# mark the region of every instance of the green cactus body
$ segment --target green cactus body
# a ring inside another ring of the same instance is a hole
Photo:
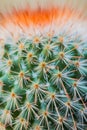
[[[80,130],[80,129],[84,130],[86,127],[87,116],[86,107],[87,79],[87,61],[86,56],[83,50],[85,49],[82,44],[80,52],[79,52],[78,48],[74,45],[75,41],[69,41],[65,47],[64,42],[64,37],[55,36],[51,37],[43,37],[41,42],[38,36],[38,42],[35,42],[36,39],[33,40],[29,39],[26,40],[26,37],[20,38],[16,44],[14,45],[7,43],[4,47],[4,54],[0,62],[0,101],[1,111],[0,109],[1,119],[0,130],[10,129],[19,130],[46,130],[44,129],[51,130],[72,130],[76,129]]]
[[[8,31],[10,35],[6,34],[4,37],[4,40],[0,40],[4,43],[3,45],[4,49],[2,56],[0,56],[0,130],[87,130],[87,40],[83,35],[81,31],[82,27],[78,29],[77,25],[74,21],[72,27],[72,20],[71,24],[67,22],[66,27],[65,24],[61,25],[60,29],[55,29],[59,26],[53,26],[53,32],[46,32],[45,34],[43,28],[41,35],[37,34],[33,36],[29,37],[29,32],[27,33],[23,31],[21,36],[19,29],[21,25],[13,25],[14,29],[16,26],[19,30],[13,29],[15,32]],[[17,31],[19,31],[19,35],[15,38]],[[29,28],[29,29],[31,33],[31,28]],[[10,28],[12,27],[6,26]],[[38,31],[38,27],[37,28]]]

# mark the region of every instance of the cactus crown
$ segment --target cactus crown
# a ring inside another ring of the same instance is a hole
[[[0,130],[12,130],[10,129],[19,130],[75,130],[85,130],[87,121],[87,103],[86,105],[87,100],[86,96],[87,92],[87,52],[85,49],[86,43],[82,41],[79,36],[77,38],[69,39],[67,35],[62,36],[58,35],[59,36],[42,36],[41,37],[37,36],[32,39],[25,37],[27,36],[20,37],[20,39],[13,45],[6,42],[4,48],[4,54],[0,61]]]

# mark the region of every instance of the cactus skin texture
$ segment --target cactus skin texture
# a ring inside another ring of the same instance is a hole
[[[18,22],[18,30],[16,30],[16,25],[14,24],[14,32],[12,32],[11,27],[7,24],[10,31],[10,35],[5,35],[4,40],[0,39],[3,44],[4,50],[2,56],[0,54],[0,130],[87,130],[87,43],[85,37],[83,37],[83,30],[76,26],[72,27],[72,19],[71,21],[71,25],[66,23],[66,28],[64,24],[60,24],[65,28],[59,30],[56,25],[52,27],[54,31],[47,32],[47,26],[46,29],[46,33],[44,33],[42,28],[41,36],[38,33],[34,36],[24,32],[16,37],[16,34],[20,27]],[[18,16],[21,21],[24,20],[23,17]],[[35,22],[35,27],[38,20],[34,21],[36,17],[32,20]],[[22,22],[24,28],[23,29],[27,30]],[[49,15],[47,13],[47,21]],[[38,16],[42,16],[42,13]],[[32,29],[30,27],[30,33],[31,31]],[[56,31],[60,31],[57,34]],[[27,12],[26,16],[29,14]],[[47,25],[50,22],[48,21]],[[43,17],[44,20],[44,14]],[[63,17],[63,15],[60,16]],[[16,21],[16,19],[13,20]],[[38,32],[38,26],[37,29]],[[76,20],[74,23],[75,24]]]
[[[68,41],[68,39],[66,44],[65,40],[66,36],[55,36],[57,35],[51,37],[47,36],[41,37],[37,36],[32,39],[26,39],[26,36],[22,37],[17,41],[15,45],[13,44],[6,43],[4,47],[4,54],[0,62],[0,120],[0,130],[11,130],[9,129],[18,130],[75,130],[85,130],[87,121],[86,95],[87,91],[87,58],[84,49],[84,45],[87,43],[79,44],[80,40],[79,39],[78,44],[74,44],[78,42],[74,40]],[[80,45],[81,49],[79,50]]]

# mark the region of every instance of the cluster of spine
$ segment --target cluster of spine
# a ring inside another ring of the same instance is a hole
[[[4,54],[0,61],[0,130],[86,130],[87,126],[86,127],[87,121],[87,64],[87,58],[86,43],[82,41],[80,37],[75,38],[71,39],[67,35],[61,36],[62,35],[56,36],[47,36],[35,36],[32,40],[25,37],[20,38],[14,45],[5,42],[4,50]]]

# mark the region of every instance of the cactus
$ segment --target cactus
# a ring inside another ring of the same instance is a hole
[[[0,113],[1,116],[0,121],[0,130],[5,130],[7,126],[7,128],[14,128],[14,130],[28,130],[26,129],[35,130],[45,130],[45,129],[49,130],[53,129],[58,130],[75,130],[73,129],[83,130],[86,128],[87,116],[86,102],[87,84],[87,61],[84,50],[85,43],[79,45],[80,41],[75,46],[76,40],[68,41],[66,45],[63,36],[42,37],[41,41],[39,36],[32,39],[26,39],[26,37],[21,37],[15,45],[6,43],[4,47],[4,54],[0,62],[0,104],[1,108]],[[79,50],[79,46],[81,46],[81,50]]]
[[[73,34],[68,32],[66,28],[61,32],[61,30],[58,34],[51,32],[44,35],[39,35],[28,37],[25,32],[16,39],[15,44],[11,44],[14,40],[14,34],[10,33],[11,38],[9,41],[9,36],[4,38],[6,39],[0,41],[4,43],[4,49],[2,57],[0,57],[0,130],[86,130],[87,126],[87,68],[87,45],[86,41],[78,31],[78,35],[76,30]],[[69,31],[72,26],[68,24],[69,28],[68,29]]]

